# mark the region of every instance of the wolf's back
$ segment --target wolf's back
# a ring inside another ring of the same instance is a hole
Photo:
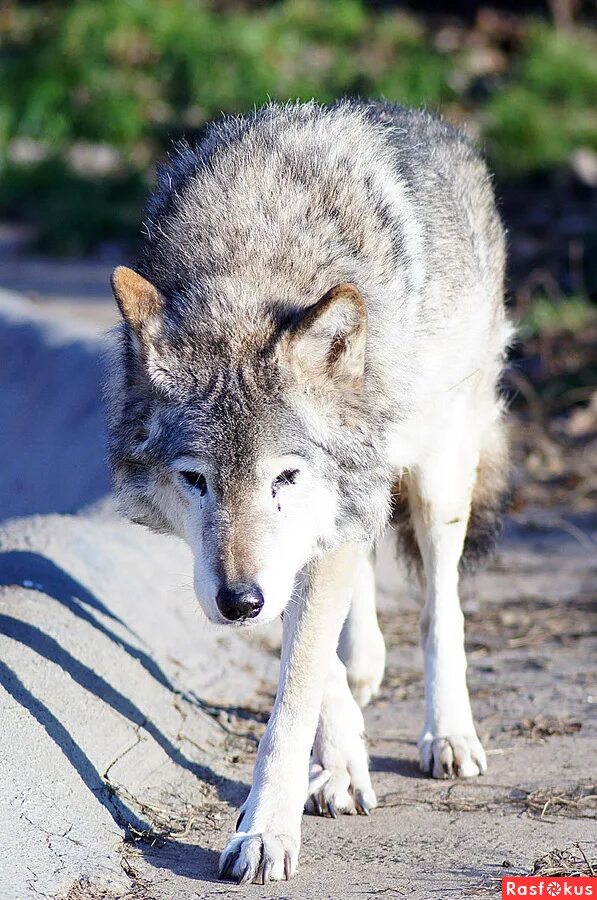
[[[503,243],[487,170],[473,144],[458,130],[430,114],[386,103],[344,100],[326,108],[315,103],[282,105],[272,104],[247,116],[224,119],[209,126],[203,141],[197,145],[179,144],[159,174],[155,193],[148,206],[139,264],[143,274],[167,295],[179,289],[196,298],[204,295],[207,281],[215,294],[218,279],[236,280],[243,285],[236,302],[253,308],[260,303],[286,302],[290,290],[293,304],[313,303],[335,280],[356,280],[367,297],[389,286],[415,301],[429,278],[443,278],[445,291],[476,278],[479,265],[490,265],[495,277],[503,263]],[[481,235],[484,247],[473,246]]]

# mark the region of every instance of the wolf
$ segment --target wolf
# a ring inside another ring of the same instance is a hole
[[[383,676],[385,648],[376,616],[373,559],[376,542],[387,527],[394,527],[422,588],[421,640],[424,656],[425,709],[418,745],[422,770],[435,778],[475,776],[486,772],[486,756],[476,733],[467,689],[463,615],[459,604],[459,573],[486,554],[499,529],[508,477],[507,435],[499,383],[511,330],[504,307],[505,240],[486,164],[470,139],[438,117],[385,102],[344,100],[325,106],[314,103],[270,104],[245,116],[225,117],[210,126],[199,144],[180,143],[160,171],[147,210],[135,268],[117,267],[111,283],[122,317],[113,348],[106,392],[111,465],[121,510],[136,523],[179,536],[193,549],[195,595],[210,621],[238,629],[283,618],[280,678],[273,710],[257,754],[253,782],[234,835],[221,855],[221,876],[246,883],[291,878],[298,865],[302,810],[329,815],[369,813],[377,803],[369,774],[362,708],[376,692]]]

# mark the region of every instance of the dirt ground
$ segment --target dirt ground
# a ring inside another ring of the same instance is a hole
[[[466,605],[471,694],[480,734],[489,752],[489,772],[483,779],[467,782],[432,782],[419,774],[414,739],[420,726],[422,702],[421,662],[417,642],[417,609],[404,585],[397,591],[391,565],[382,566],[383,624],[390,654],[383,691],[366,713],[374,783],[381,805],[370,818],[346,817],[336,820],[305,817],[302,862],[296,881],[274,887],[226,888],[213,880],[223,830],[233,828],[234,812],[218,803],[190,822],[183,847],[169,842],[151,848],[125,847],[125,858],[151,897],[172,897],[172,874],[176,875],[177,898],[222,896],[222,891],[247,896],[314,898],[388,896],[421,898],[480,897],[498,893],[502,874],[532,872],[538,861],[550,852],[567,850],[580,860],[597,856],[597,687],[595,621],[596,557],[576,539],[547,525],[534,532],[513,527],[492,567],[468,587]],[[229,770],[230,776],[248,784],[254,748],[251,744]],[[257,696],[256,703],[265,716],[269,703]],[[234,722],[236,734],[246,732],[246,723]],[[201,846],[195,857],[189,847]]]
[[[258,738],[263,730],[275,687],[275,633],[245,639],[205,630],[187,589],[179,584],[189,562],[181,546],[108,518],[43,517],[11,524],[0,534],[0,632],[8,701],[3,716],[2,806],[11,862],[0,870],[0,896],[161,900],[223,896],[309,898],[405,896],[429,900],[497,895],[502,875],[550,867],[586,871],[597,864],[597,691],[595,617],[596,556],[587,542],[595,537],[595,523],[577,523],[585,540],[537,517],[533,529],[512,524],[494,564],[465,588],[471,695],[479,730],[488,752],[489,773],[475,782],[432,781],[419,774],[415,742],[422,711],[421,659],[417,643],[417,608],[404,577],[394,570],[389,545],[381,555],[379,580],[382,620],[390,654],[383,689],[366,713],[374,785],[381,805],[368,817],[304,818],[301,866],[293,882],[243,888],[217,881],[217,860],[249,786]]]
[[[473,782],[431,781],[418,772],[416,742],[422,714],[422,677],[414,590],[393,559],[391,540],[381,549],[377,565],[381,615],[389,653],[382,693],[366,711],[372,771],[380,806],[368,817],[304,818],[301,864],[294,881],[265,886],[239,886],[217,880],[217,861],[250,784],[252,764],[275,692],[277,633],[261,632],[245,638],[205,627],[190,589],[190,559],[179,543],[122,523],[103,505],[83,515],[37,515],[6,522],[0,532],[0,899],[54,897],[63,900],[162,900],[219,897],[301,898],[400,897],[433,900],[499,896],[501,876],[511,873],[597,872],[597,521],[588,492],[572,513],[558,473],[545,483],[557,502],[540,505],[540,479],[521,492],[492,566],[464,585],[470,687],[479,733],[488,752],[489,774]],[[37,331],[46,366],[63,345],[43,324]],[[65,416],[76,427],[82,397],[66,415],[70,394],[57,394]],[[89,376],[83,409],[96,410],[96,376]],[[66,359],[63,378],[82,371],[77,354]],[[81,476],[79,505],[95,498]],[[20,315],[11,301],[5,332]],[[85,331],[86,354],[100,351]],[[56,431],[51,453],[62,458]],[[2,458],[5,473],[11,468],[10,452]],[[70,331],[70,347],[80,339]]]

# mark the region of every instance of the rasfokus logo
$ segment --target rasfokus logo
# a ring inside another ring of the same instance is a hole
[[[597,900],[597,877],[549,877],[527,876],[507,876],[502,879],[502,898],[530,898],[543,897],[548,898],[553,897],[563,899],[569,897],[593,897]]]

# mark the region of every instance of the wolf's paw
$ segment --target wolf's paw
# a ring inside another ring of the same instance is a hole
[[[323,768],[319,763],[313,763],[310,768],[309,794],[305,807],[305,812],[318,815],[328,815],[334,818],[339,814],[355,815],[356,814],[369,815],[370,811],[377,806],[377,800],[367,772],[358,779],[351,778],[348,768],[344,766],[337,766],[327,769]]]
[[[298,862],[299,841],[288,834],[258,833],[241,833],[236,834],[220,856],[219,874],[222,879],[229,879],[241,883],[250,883],[265,884],[270,881],[287,880],[295,874]]]
[[[451,734],[447,736],[436,737],[427,730],[422,736],[419,742],[420,760],[420,766],[423,771],[435,778],[468,778],[484,774],[487,770],[486,756],[483,748],[475,733],[463,734]]]
[[[385,644],[383,636],[379,628],[375,627],[370,629],[367,634],[358,641],[355,640],[346,655],[346,664],[348,680],[353,697],[361,708],[365,707],[378,693],[383,679],[385,667]]]
[[[320,714],[320,719],[313,747],[310,767],[308,796],[305,805],[305,812],[335,817],[339,813],[350,814],[368,814],[377,804],[369,773],[367,748],[364,733],[365,726],[362,712],[348,687],[345,669],[337,659],[337,666],[331,672]]]

